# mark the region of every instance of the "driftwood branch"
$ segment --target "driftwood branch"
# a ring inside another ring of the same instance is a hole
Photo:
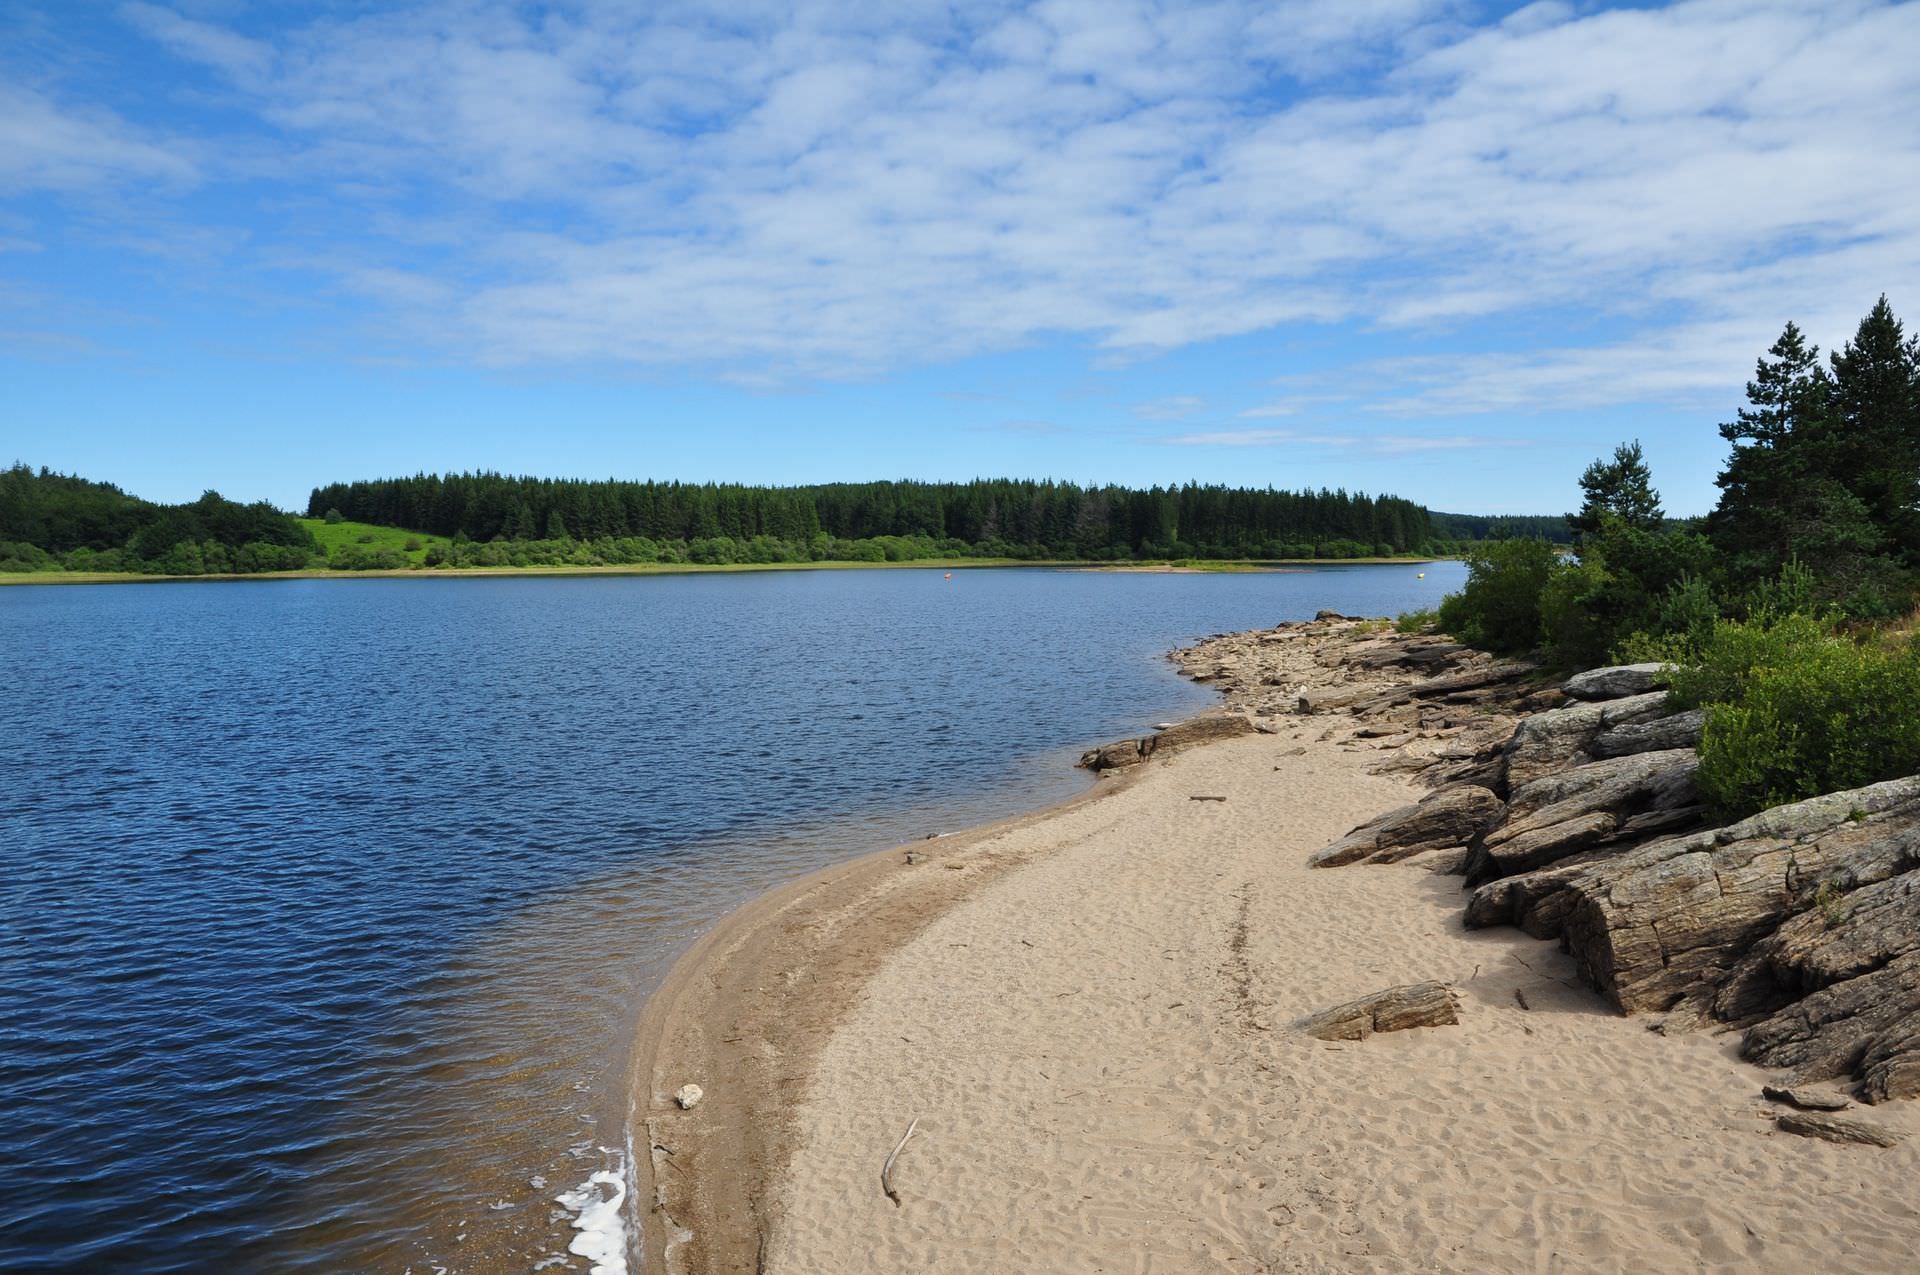
[[[899,1141],[884,1162],[880,1177],[883,1192],[898,1208],[901,1204],[901,1198],[891,1183],[891,1174],[898,1156],[908,1141],[913,1135],[917,1126],[917,1117],[912,1120]]]

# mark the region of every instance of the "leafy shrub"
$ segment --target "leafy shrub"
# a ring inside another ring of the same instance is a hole
[[[1740,702],[1756,682],[1772,670],[1789,668],[1800,657],[1798,653],[1836,640],[1831,622],[1805,613],[1794,613],[1782,616],[1758,618],[1747,622],[1722,620],[1715,623],[1693,662],[1679,663],[1669,677],[1670,698],[1676,707],[1685,708]]]
[[[1438,616],[1440,627],[1462,641],[1498,651],[1528,650],[1542,640],[1542,594],[1556,574],[1567,569],[1557,549],[1545,540],[1511,539],[1477,544],[1467,552],[1468,580],[1462,591],[1444,598]]]
[[[45,551],[31,543],[0,541],[0,572],[23,573],[52,569],[58,565]]]
[[[1423,608],[1402,613],[1394,623],[1395,630],[1402,634],[1417,634],[1425,631],[1437,622],[1439,612],[1432,608]]]
[[[1752,626],[1737,640],[1724,628],[1714,642],[1719,685],[1738,687],[1737,698],[1709,703],[1701,744],[1698,783],[1705,798],[1722,813],[1733,818],[1774,806],[1920,771],[1920,649],[1910,643],[1894,648],[1862,644],[1818,629],[1818,622],[1796,617],[1753,632]]]
[[[336,508],[328,508],[323,517],[323,521],[327,524],[331,525],[338,524],[346,520],[340,511]]]
[[[1596,613],[1606,608],[1606,596],[1616,580],[1598,556],[1591,554],[1582,561],[1568,562],[1548,576],[1539,596],[1541,634],[1559,660],[1573,666],[1584,668],[1601,664],[1614,640],[1611,626]]]
[[[408,568],[411,564],[403,553],[390,549],[369,549],[354,545],[342,545],[336,549],[329,564],[334,570],[399,570]]]

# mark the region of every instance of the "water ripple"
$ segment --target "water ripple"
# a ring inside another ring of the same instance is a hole
[[[1069,795],[1071,750],[1206,703],[1158,657],[1175,641],[1335,608],[1379,613],[1433,600],[1453,576],[1396,567],[1271,576],[1108,576],[1038,572],[867,572],[632,579],[368,580],[0,590],[0,1166],[0,1268],[11,1270],[519,1270],[606,1257],[606,1201],[624,1181],[623,1053],[641,994],[719,912],[760,889],[827,862]]]

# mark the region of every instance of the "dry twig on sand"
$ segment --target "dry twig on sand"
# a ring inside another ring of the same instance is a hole
[[[917,1117],[912,1120],[899,1141],[884,1162],[880,1177],[883,1193],[898,1207],[902,1204],[901,1199],[891,1182],[891,1175],[896,1159],[908,1141],[913,1135],[917,1126]]]

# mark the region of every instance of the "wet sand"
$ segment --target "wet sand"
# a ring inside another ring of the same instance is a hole
[[[733,915],[686,957],[649,1008],[636,1071],[636,1105],[658,1148],[642,1171],[648,1269],[697,1272],[1032,1271],[1907,1271],[1920,1244],[1920,1138],[1890,1150],[1832,1145],[1775,1133],[1758,1090],[1765,1074],[1737,1060],[1733,1035],[1664,1038],[1607,1010],[1555,948],[1510,930],[1464,931],[1457,878],[1434,875],[1423,862],[1314,871],[1308,853],[1413,793],[1402,780],[1366,773],[1379,754],[1318,739],[1323,723],[1293,717],[1272,734],[1237,738],[1154,759],[1065,807],[821,872]],[[1452,980],[1462,999],[1462,1023],[1337,1045],[1293,1030],[1302,1015],[1393,983]],[[912,1120],[919,1123],[893,1169],[898,1205],[881,1194],[880,1167]],[[1920,1112],[1897,1103],[1872,1118],[1920,1135]],[[669,1095],[688,1080],[706,1088],[705,1101],[681,1113]]]

